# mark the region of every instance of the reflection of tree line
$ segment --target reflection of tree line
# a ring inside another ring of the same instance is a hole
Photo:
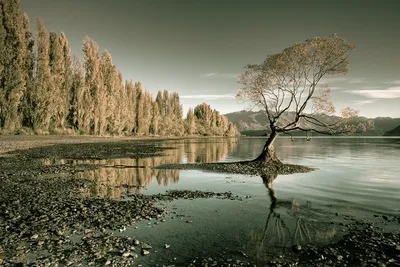
[[[271,200],[269,211],[263,231],[252,233],[250,243],[244,245],[250,250],[255,251],[257,259],[262,261],[267,259],[269,255],[275,254],[290,246],[297,244],[313,242],[328,242],[336,233],[335,227],[323,227],[319,228],[316,219],[314,222],[307,212],[311,205],[307,202],[307,207],[302,209],[300,203],[294,199],[291,201],[286,201],[278,200],[275,190],[273,188],[273,182],[278,175],[263,175],[262,178],[267,189]],[[280,209],[282,207],[285,209]]]
[[[237,146],[237,139],[221,139],[215,140],[211,139],[211,141],[199,142],[193,143],[195,142],[190,142],[185,144],[185,150],[187,154],[187,159],[188,163],[205,162],[216,162],[226,158]]]
[[[83,160],[61,159],[47,159],[42,162],[46,165],[61,165],[68,164],[72,165],[85,164],[89,164],[102,165],[103,167],[83,172],[78,174],[80,178],[88,179],[95,182],[92,187],[82,189],[84,195],[91,196],[107,197],[117,199],[123,195],[129,193],[142,193],[144,188],[151,184],[154,177],[160,186],[165,186],[179,182],[179,170],[173,169],[153,169],[153,167],[165,164],[179,164],[183,162],[183,156],[185,153],[188,163],[201,162],[212,162],[221,160],[229,154],[235,147],[236,141],[232,139],[221,139],[216,142],[195,142],[191,141],[183,143],[176,143],[176,149],[166,150],[164,156],[149,158],[133,158],[113,159],[95,160],[91,159]]]
[[[110,166],[84,172],[79,175],[82,178],[88,179],[95,182],[91,188],[82,190],[85,195],[94,196],[114,198],[116,199],[127,193],[142,193],[144,187],[148,186],[153,180],[153,178],[156,178],[158,184],[161,185],[166,186],[171,183],[176,183],[179,179],[179,170],[157,170],[150,168],[160,164],[164,161],[163,158],[152,158],[150,159],[121,159],[113,160],[114,166]]]

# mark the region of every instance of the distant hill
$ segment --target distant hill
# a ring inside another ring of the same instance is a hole
[[[386,132],[384,135],[385,136],[400,136],[400,124],[399,126],[391,130]]]
[[[247,111],[243,110],[241,111],[225,114],[225,115],[237,128],[243,135],[252,136],[265,136],[267,133],[266,129],[268,128],[268,119],[263,111]],[[372,119],[375,124],[375,129],[366,132],[361,135],[366,136],[381,136],[392,130],[397,130],[397,134],[393,135],[399,135],[400,122],[400,118],[380,117]],[[326,121],[332,121],[337,117],[333,116],[326,116],[324,115],[322,119]],[[282,117],[282,120],[290,121],[291,114],[289,113],[286,117]],[[293,135],[304,135],[304,133],[300,132],[294,132]],[[360,117],[360,120],[367,120],[370,118]],[[393,129],[398,126],[399,128]]]

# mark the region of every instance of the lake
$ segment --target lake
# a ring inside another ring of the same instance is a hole
[[[139,257],[137,263],[147,266],[157,264],[180,264],[196,257],[225,255],[243,256],[259,264],[284,254],[293,244],[323,244],[336,240],[346,232],[346,225],[352,223],[352,219],[369,221],[375,220],[385,225],[382,214],[398,214],[400,210],[400,138],[314,138],[308,141],[304,138],[281,138],[276,140],[275,147],[277,155],[282,162],[311,166],[318,170],[308,173],[277,176],[272,183],[264,184],[261,177],[207,172],[190,170],[157,170],[150,168],[162,164],[204,162],[228,162],[252,159],[259,154],[266,139],[261,138],[241,138],[235,139],[212,138],[200,139],[173,140],[160,142],[160,146],[176,147],[166,151],[166,156],[147,159],[133,159],[129,158],[93,161],[57,160],[44,160],[45,164],[80,163],[103,164],[101,168],[81,173],[78,175],[98,181],[97,186],[82,192],[87,195],[114,198],[118,199],[127,194],[154,194],[173,189],[183,189],[206,190],[217,192],[231,192],[241,197],[243,201],[211,199],[177,200],[163,204],[170,212],[165,221],[156,225],[153,221],[145,221],[118,234],[129,235],[148,241],[156,246],[151,257]],[[167,251],[163,247],[164,243],[171,246]]]

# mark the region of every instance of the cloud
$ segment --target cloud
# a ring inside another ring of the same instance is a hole
[[[398,85],[400,85],[400,80],[392,80],[394,81],[389,81],[385,82],[385,84]]]
[[[338,90],[342,87],[329,87],[329,86],[327,87],[331,90]]]
[[[363,89],[361,90],[373,90],[380,89],[380,87],[376,86],[365,86],[361,88]]]
[[[368,98],[379,99],[391,99],[400,98],[400,86],[396,87],[390,87],[385,89],[379,90],[349,90],[345,92],[347,92],[352,94],[361,95]]]
[[[351,101],[352,104],[361,106],[362,105],[375,103],[376,101],[376,99],[369,99],[367,100],[355,100]]]
[[[212,72],[214,73],[207,73],[203,74],[203,76],[208,77],[212,77],[217,75],[219,73]]]
[[[227,78],[235,78],[235,79],[241,74],[233,73],[224,73],[212,72],[210,73],[205,73],[201,75],[204,77],[210,77]]]
[[[365,83],[365,78],[356,78],[338,77],[330,77],[326,78],[323,78],[321,79],[321,83],[327,84],[332,83],[342,82],[346,82],[350,84],[356,84]]]
[[[215,90],[211,89],[202,89],[201,91],[202,93],[215,92]],[[194,93],[199,93],[200,90],[198,89],[194,89],[190,91]]]
[[[358,84],[363,83],[365,82],[365,78],[352,78],[354,79],[350,79],[349,82],[351,84]]]
[[[327,84],[337,82],[342,82],[347,81],[347,78],[343,77],[331,77],[327,78],[323,78],[321,79],[321,83]]]
[[[234,99],[235,97],[235,95],[231,94],[213,95],[207,95],[203,94],[205,95],[186,95],[180,96],[180,99],[199,99],[210,100],[227,99]]]

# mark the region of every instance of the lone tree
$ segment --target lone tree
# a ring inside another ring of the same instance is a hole
[[[329,87],[321,82],[322,77],[329,75],[342,75],[347,73],[349,62],[348,57],[355,46],[336,35],[325,37],[318,37],[295,44],[279,53],[267,56],[266,60],[258,65],[246,65],[244,74],[239,77],[239,81],[243,86],[237,95],[238,98],[252,101],[254,105],[265,111],[269,121],[270,134],[260,155],[255,160],[267,164],[281,163],[275,154],[273,143],[279,134],[289,134],[294,131],[304,131],[307,135],[312,132],[334,135],[353,132],[364,131],[369,127],[374,127],[370,122],[361,122],[354,119],[358,116],[358,111],[348,108],[342,109],[340,117],[328,116],[335,114],[335,108],[331,100]]]

